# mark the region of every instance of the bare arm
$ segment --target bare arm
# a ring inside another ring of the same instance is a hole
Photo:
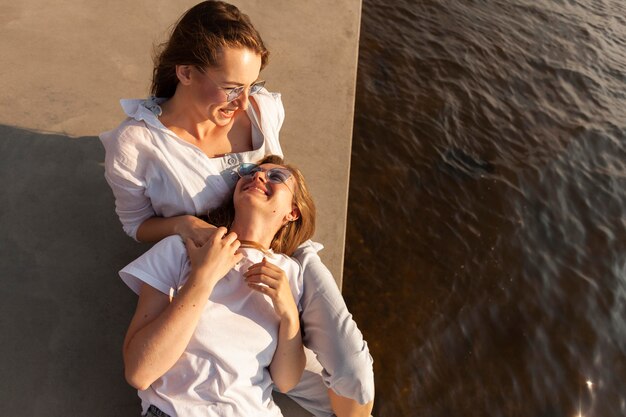
[[[200,246],[207,242],[214,232],[216,227],[192,215],[182,215],[167,218],[163,217],[153,217],[146,220],[141,224],[137,230],[136,237],[140,242],[156,242],[168,236],[178,234],[185,240],[190,239],[194,242],[196,246]]]
[[[145,284],[141,290],[137,308],[126,335],[123,350],[126,380],[134,387],[141,390],[145,389],[171,368],[183,353],[196,327],[208,299],[215,285],[243,256],[237,252],[239,244],[234,233],[226,235],[226,229],[219,228],[212,239],[201,247],[197,247],[189,240],[185,241],[192,266],[191,272],[185,284],[176,297],[172,298]]]
[[[272,379],[279,390],[284,393],[290,390],[297,385],[302,375],[306,362],[300,331],[300,327],[298,317],[295,321],[288,319],[281,319],[279,330],[278,344],[269,368]]]
[[[280,319],[277,347],[269,368],[274,383],[281,392],[287,392],[297,385],[302,375],[306,361],[301,336],[298,312],[287,278],[283,270],[277,266],[264,259],[262,262],[251,266],[245,274],[249,287],[267,295],[272,299],[275,310]]]

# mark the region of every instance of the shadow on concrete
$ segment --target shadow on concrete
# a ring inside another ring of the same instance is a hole
[[[0,125],[0,298],[0,354],[2,358],[0,388],[0,401],[5,415],[34,416],[86,415],[93,416],[139,416],[140,408],[136,392],[124,381],[121,348],[125,331],[135,307],[136,297],[118,278],[117,271],[149,247],[135,242],[124,234],[115,213],[113,196],[103,176],[104,150],[96,137],[71,138],[59,135],[41,133]]]

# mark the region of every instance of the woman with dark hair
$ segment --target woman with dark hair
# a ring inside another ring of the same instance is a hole
[[[212,238],[217,228],[200,218],[206,210],[218,207],[229,195],[237,180],[237,170],[240,165],[259,160],[270,153],[282,156],[278,135],[285,115],[279,93],[269,93],[258,76],[267,62],[268,52],[249,18],[232,5],[217,1],[205,1],[193,7],[180,18],[155,61],[152,88],[155,97],[145,100],[122,100],[122,106],[128,117],[119,127],[100,136],[106,150],[105,176],[114,193],[117,213],[127,234],[139,241],[154,242],[176,234],[200,247]],[[308,240],[293,253],[303,268],[304,286],[300,303],[302,310],[300,316],[307,356],[307,368],[301,382],[288,395],[317,416],[329,416],[334,412],[338,416],[369,415],[374,397],[372,360],[366,343],[348,311],[332,276],[316,254],[323,246]]]
[[[313,234],[315,223],[315,208],[301,174],[296,168],[283,164],[279,157],[270,157],[260,163],[242,165],[239,170],[240,176],[225,218],[228,228],[220,227],[206,243],[198,247],[189,239],[185,242],[178,236],[167,237],[121,271],[120,276],[139,296],[137,309],[127,332],[123,348],[126,379],[139,390],[144,416],[282,416],[271,397],[272,382],[282,393],[292,389],[300,379],[305,365],[305,356],[301,338],[297,305],[302,294],[302,270],[300,265],[288,255]]]

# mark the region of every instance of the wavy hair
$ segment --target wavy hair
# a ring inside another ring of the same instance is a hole
[[[199,68],[219,67],[221,51],[225,48],[247,48],[261,56],[261,69],[265,67],[268,61],[269,54],[258,31],[254,27],[246,14],[241,13],[236,6],[220,1],[204,1],[189,9],[176,23],[171,33],[168,41],[158,46],[155,50],[153,74],[151,89],[151,94],[157,97],[170,98],[174,95],[179,81],[176,74],[176,65],[193,65]]]

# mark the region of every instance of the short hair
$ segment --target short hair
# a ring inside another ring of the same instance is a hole
[[[220,1],[204,1],[189,9],[175,25],[170,35],[169,40],[159,46],[155,52],[151,94],[157,97],[170,98],[174,95],[179,81],[176,74],[176,65],[192,65],[200,68],[215,67],[220,65],[219,59],[224,48],[247,48],[261,56],[261,69],[265,67],[268,61],[269,54],[258,31],[254,27],[246,14],[241,13],[236,6]]]

